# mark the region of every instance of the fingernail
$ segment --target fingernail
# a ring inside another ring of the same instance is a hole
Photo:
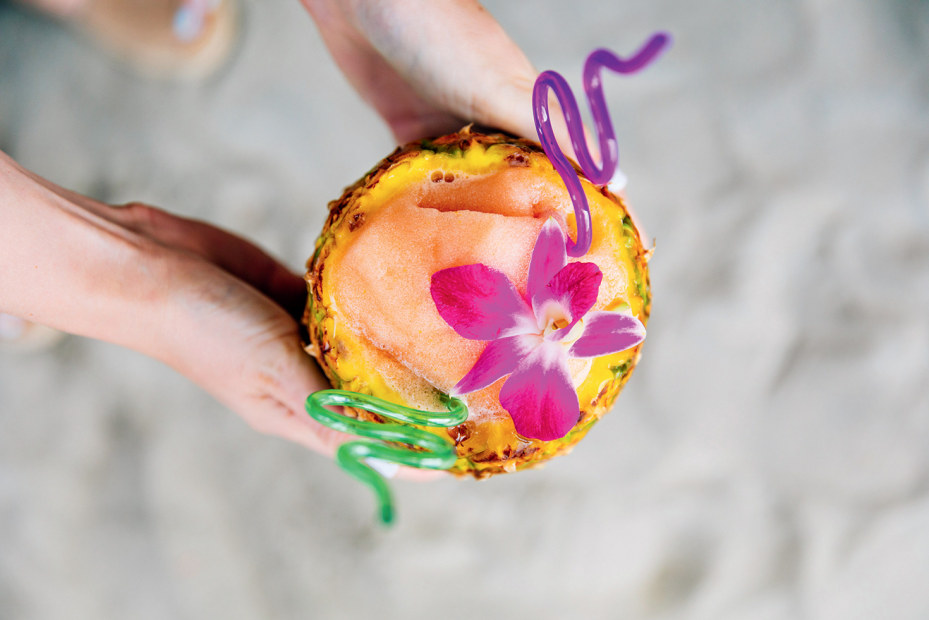
[[[0,313],[0,340],[7,340],[11,341],[16,340],[25,332],[26,322],[18,317]]]
[[[179,40],[186,42],[190,42],[194,40],[199,36],[203,29],[204,23],[204,15],[199,11],[194,10],[193,7],[187,4],[182,4],[174,14],[172,27],[175,35]]]
[[[613,193],[619,193],[626,187],[628,180],[626,176],[618,166],[617,167],[614,174],[608,185],[609,190]]]
[[[395,477],[399,469],[399,465],[396,463],[375,458],[368,458],[365,462],[380,474],[386,478],[391,478]]]

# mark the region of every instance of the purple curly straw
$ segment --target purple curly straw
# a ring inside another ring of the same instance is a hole
[[[606,185],[612,178],[618,165],[618,146],[604,97],[600,72],[604,67],[621,74],[635,73],[651,63],[670,42],[670,35],[659,31],[631,58],[626,60],[603,48],[593,51],[586,60],[583,75],[584,88],[588,99],[599,141],[602,162],[600,166],[595,165],[587,144],[577,102],[567,82],[559,73],[548,70],[539,75],[533,88],[533,109],[536,127],[542,147],[567,187],[574,208],[577,230],[577,241],[567,240],[567,252],[570,257],[584,256],[590,248],[592,236],[589,206],[578,175],[558,144],[551,125],[548,102],[548,91],[552,90],[561,106],[574,150],[577,155],[581,169],[590,181],[598,185]]]

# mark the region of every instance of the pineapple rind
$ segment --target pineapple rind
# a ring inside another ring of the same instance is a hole
[[[308,265],[307,280],[309,297],[304,319],[310,338],[307,351],[316,357],[333,387],[377,396],[405,405],[412,405],[379,374],[369,362],[366,348],[371,346],[345,328],[339,329],[337,307],[326,286],[326,265],[329,260],[338,259],[338,253],[356,228],[364,224],[365,213],[411,183],[420,182],[435,170],[450,169],[467,174],[481,174],[515,165],[537,167],[540,174],[555,175],[551,165],[537,144],[501,134],[479,134],[466,128],[460,132],[434,140],[425,140],[399,148],[329,205],[330,212]],[[517,437],[502,437],[500,429],[492,429],[476,449],[468,423],[451,429],[419,427],[441,436],[449,437],[455,442],[460,457],[449,471],[459,475],[470,474],[478,478],[530,468],[570,450],[610,408],[638,361],[642,349],[640,345],[632,349],[595,359],[587,378],[578,389],[581,417],[577,425],[563,438],[547,442]],[[606,196],[616,206],[616,214],[609,218],[608,234],[621,235],[628,252],[635,284],[628,300],[631,310],[643,323],[647,322],[651,304],[647,262],[650,252],[644,249],[640,236],[620,198],[583,180],[589,197],[596,193]],[[362,410],[351,410],[352,414],[363,419],[381,421],[379,417]],[[435,391],[435,406],[440,407],[439,392]]]

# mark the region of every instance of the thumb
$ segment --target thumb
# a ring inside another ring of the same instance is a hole
[[[394,70],[426,101],[458,118],[534,140],[537,136],[533,110],[532,95],[537,72],[523,52],[488,11],[475,0],[456,0],[445,2],[426,0],[395,0],[356,8],[356,26]],[[558,101],[552,96],[549,102],[554,133],[566,156],[576,157]],[[598,158],[596,142],[588,141],[593,157]]]
[[[527,137],[535,136],[531,110],[531,94],[536,72],[525,55],[494,18],[476,0],[456,0],[441,2],[429,0],[393,0],[388,2],[355,4],[354,16],[357,28],[382,56],[418,94],[438,108],[458,117]]]

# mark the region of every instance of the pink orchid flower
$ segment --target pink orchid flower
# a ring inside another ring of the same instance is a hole
[[[449,268],[434,273],[431,282],[431,294],[440,315],[461,337],[489,342],[473,367],[452,389],[452,395],[466,394],[486,387],[509,374],[500,392],[500,403],[512,418],[517,432],[523,436],[547,441],[564,437],[580,419],[580,406],[568,367],[569,358],[592,358],[622,351],[638,345],[645,339],[645,327],[636,317],[620,312],[592,311],[603,276],[596,264],[584,262],[567,263],[564,233],[554,219],[549,219],[542,227],[530,261],[526,296],[521,295],[506,275],[481,263]]]

